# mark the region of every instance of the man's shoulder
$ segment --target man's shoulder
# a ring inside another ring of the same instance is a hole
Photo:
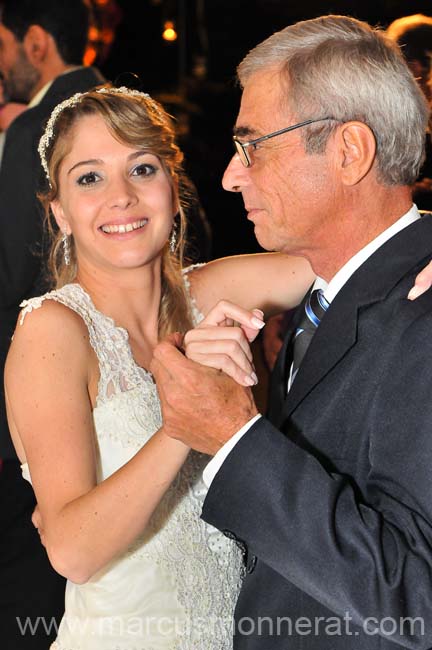
[[[22,134],[28,134],[35,130],[40,123],[40,119],[38,116],[39,111],[37,109],[40,107],[36,106],[27,109],[18,116],[14,120],[9,127],[6,134],[6,139],[12,141],[16,138],[22,136]]]
[[[335,297],[329,315],[333,327],[337,330],[342,330],[356,322],[368,331],[375,331],[375,337],[379,345],[386,345],[385,341],[395,340],[401,336],[402,332],[425,321],[429,322],[432,331],[432,289],[416,301],[408,300],[408,293],[414,285],[416,276],[432,260],[432,217],[425,216],[399,232],[373,253],[353,274]],[[382,340],[381,332],[386,340]]]
[[[37,106],[33,107],[43,112],[51,113],[55,105],[78,92],[85,92],[101,84],[105,81],[102,75],[96,68],[88,67],[81,67],[74,70],[62,74],[55,78],[45,95]]]
[[[417,261],[432,254],[432,212],[422,212],[421,217],[398,232],[388,240],[377,250],[375,254],[377,258],[386,256],[387,260],[386,265],[395,267],[407,270]],[[371,256],[372,261],[375,256]]]
[[[29,109],[29,119],[43,127],[54,109],[58,104],[77,93],[86,92],[105,81],[99,71],[93,68],[79,68],[70,72],[61,75],[55,79],[43,98],[39,104]]]
[[[381,267],[381,272],[384,278],[384,286],[387,281],[388,296],[390,300],[402,300],[407,307],[414,305],[416,301],[411,301],[407,299],[408,292],[412,287],[419,272],[428,265],[432,258],[432,213],[425,213],[420,219],[411,224],[401,231],[377,252],[377,261],[371,263],[377,272],[377,262]],[[416,304],[418,309],[421,305],[423,310],[429,310],[432,306],[432,291],[428,291],[421,302]]]
[[[5,180],[7,184],[10,182],[10,173],[15,174],[17,169],[21,168],[25,165],[27,174],[29,171],[28,166],[37,166],[38,159],[37,148],[37,143],[40,135],[42,119],[31,113],[34,109],[27,109],[15,119],[6,132],[1,166],[0,167],[0,176],[2,187]]]
[[[432,342],[432,288],[425,292],[415,300],[408,299],[408,293],[414,285],[417,275],[425,268],[432,258],[432,239],[431,247],[427,252],[419,251],[417,255],[411,251],[405,252],[405,266],[398,260],[396,264],[396,269],[392,277],[391,272],[392,268],[389,262],[388,283],[383,292],[376,302],[371,301],[370,305],[365,305],[368,313],[366,317],[367,322],[374,323],[383,334],[382,345],[390,345],[396,340],[404,341],[410,346],[416,344],[421,349],[431,351]],[[404,258],[404,253],[402,249],[400,255]]]
[[[350,299],[363,304],[379,301],[396,292],[405,290],[403,284],[414,278],[418,272],[428,264],[432,257],[432,216],[425,216],[409,225],[388,240],[373,253],[356,271],[348,281],[341,292],[345,299]]]

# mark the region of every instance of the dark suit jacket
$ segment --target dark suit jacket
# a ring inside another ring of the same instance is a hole
[[[270,415],[254,424],[232,451],[216,476],[204,504],[203,518],[243,543],[248,569],[236,609],[237,624],[243,634],[236,633],[235,649],[388,650],[400,647],[426,650],[432,646],[432,291],[412,302],[405,299],[417,273],[430,259],[432,248],[432,217],[425,216],[388,241],[356,271],[331,304],[311,343],[288,397],[284,399],[285,371],[280,356],[273,379]]]
[[[44,242],[42,234],[43,212],[36,196],[37,191],[41,188],[44,177],[37,150],[38,143],[47,120],[53,109],[59,102],[77,92],[85,91],[103,82],[103,78],[98,71],[92,68],[80,68],[55,79],[48,91],[39,104],[23,113],[12,123],[7,132],[0,172],[0,371],[2,377],[5,359],[17,318],[20,302],[24,299],[44,292],[46,288],[43,273]],[[4,403],[2,380],[0,386],[0,457],[15,458],[7,426]]]

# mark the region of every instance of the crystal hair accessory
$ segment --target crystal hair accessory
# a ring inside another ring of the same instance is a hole
[[[134,89],[130,89],[124,86],[118,87],[108,87],[104,86],[95,90],[82,93],[77,93],[58,104],[53,110],[47,124],[44,132],[39,142],[38,149],[43,169],[51,187],[48,165],[46,157],[46,152],[53,137],[55,124],[61,112],[67,108],[75,106],[81,102],[83,97],[87,96],[91,92],[109,95],[114,94],[120,94],[130,96],[142,97],[150,101],[156,113],[163,117],[163,115],[158,106],[150,96],[149,94]]]

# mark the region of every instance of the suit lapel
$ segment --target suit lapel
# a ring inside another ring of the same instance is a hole
[[[312,390],[340,361],[355,344],[357,339],[358,318],[359,310],[363,307],[383,300],[403,277],[417,267],[422,268],[430,260],[432,248],[432,217],[426,216],[401,231],[382,246],[354,273],[334,299],[322,320],[304,358],[291,389],[285,398],[281,400],[278,393],[274,404],[271,409],[271,420],[279,428]],[[285,382],[286,377],[279,365],[282,361],[282,352],[278,359],[277,380],[279,377],[279,393],[282,389],[285,395],[286,383],[280,383],[281,376]],[[284,342],[284,361],[288,344],[294,330],[295,324]]]
[[[280,417],[282,421],[289,417],[296,407],[344,356],[355,343],[357,335],[357,305],[347,301],[343,305],[337,306],[332,304],[326,312],[313,338],[283,405]]]

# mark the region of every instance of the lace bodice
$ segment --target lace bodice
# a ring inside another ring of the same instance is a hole
[[[192,451],[176,479],[161,501],[145,531],[123,555],[85,584],[78,585],[68,582],[66,590],[66,612],[53,650],[164,650],[224,650],[231,647],[231,620],[240,583],[241,561],[237,547],[219,532],[202,521],[200,515],[206,489],[201,476],[208,457]],[[46,299],[56,300],[72,309],[82,317],[88,329],[90,342],[98,358],[100,373],[97,401],[93,414],[96,436],[98,482],[104,480],[129,460],[161,426],[161,415],[156,387],[151,374],[137,365],[133,358],[126,331],[96,309],[87,293],[77,284],[69,284],[60,289],[23,303],[21,322],[30,311],[41,306]]]

